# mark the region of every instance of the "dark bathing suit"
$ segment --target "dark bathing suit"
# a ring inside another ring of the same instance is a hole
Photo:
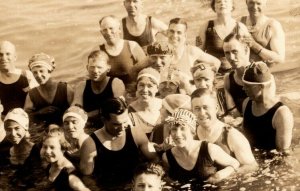
[[[229,75],[229,83],[230,81],[229,93],[230,93],[232,97],[236,107],[240,114],[244,113],[243,112],[242,109],[243,101],[248,97],[243,89],[243,86],[240,85],[235,82],[234,77],[234,71],[231,71]]]

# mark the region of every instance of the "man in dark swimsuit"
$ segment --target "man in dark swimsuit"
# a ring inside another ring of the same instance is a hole
[[[102,112],[104,127],[96,131],[87,138],[83,144],[81,152],[80,169],[83,174],[88,175],[93,173],[98,181],[102,185],[114,185],[130,181],[132,178],[134,169],[140,161],[139,150],[143,153],[146,158],[150,160],[156,159],[157,156],[154,147],[149,142],[145,134],[137,128],[132,127],[131,121],[128,115],[127,103],[126,105],[123,98],[113,98],[104,103],[102,108]]]

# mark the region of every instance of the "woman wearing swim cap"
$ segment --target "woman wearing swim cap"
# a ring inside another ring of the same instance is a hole
[[[239,162],[224,151],[217,145],[200,140],[194,140],[194,137],[196,129],[196,116],[190,111],[183,109],[179,109],[167,120],[170,124],[170,134],[176,146],[166,151],[163,155],[163,161],[168,170],[168,174],[171,179],[180,181],[183,184],[195,179],[201,182],[206,181],[212,183],[218,182],[230,176],[239,166]],[[217,170],[217,165],[225,167],[223,169]]]
[[[39,86],[30,90],[26,98],[25,105],[24,107],[26,112],[28,112],[33,121],[38,123],[41,122],[46,122],[46,124],[52,124],[50,123],[61,124],[62,122],[62,116],[65,110],[68,108],[72,101],[73,97],[73,91],[69,85],[63,82],[57,82],[51,79],[51,74],[55,68],[55,59],[44,53],[40,53],[34,55],[29,61],[29,68],[33,74],[36,80],[39,84]]]

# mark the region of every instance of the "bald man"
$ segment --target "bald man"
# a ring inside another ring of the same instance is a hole
[[[241,18],[241,22],[245,24],[252,36],[250,40],[250,44],[251,52],[250,56],[251,60],[258,61],[264,61],[268,64],[269,68],[275,64],[279,64],[285,62],[285,34],[281,25],[278,21],[272,18],[267,17],[264,13],[266,6],[267,0],[246,0],[247,8],[248,8],[249,16],[245,16]]]
[[[23,108],[24,106],[26,95],[28,90],[38,85],[34,78],[32,74],[29,70],[23,70],[16,68],[15,63],[17,59],[16,48],[11,42],[7,41],[2,41],[0,44],[0,99],[4,109],[2,115],[6,115],[9,110],[19,107]]]

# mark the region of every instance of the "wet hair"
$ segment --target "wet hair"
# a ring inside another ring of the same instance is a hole
[[[216,0],[211,0],[211,4],[210,5],[213,11],[215,12],[215,4]],[[234,0],[232,0],[232,10],[233,12],[235,8],[234,4]]]
[[[188,25],[187,27],[187,22],[184,18],[180,18],[176,17],[178,18],[174,18],[169,21],[169,26],[172,24],[183,24],[185,27],[187,31]]]
[[[227,43],[231,41],[232,40],[236,40],[241,43],[244,47],[245,52],[249,51],[250,45],[249,43],[245,41],[245,38],[246,36],[235,33],[230,33],[229,35],[225,37],[224,42],[225,43]]]
[[[43,138],[43,142],[48,139],[51,138],[57,137],[61,146],[62,151],[65,151],[70,149],[71,147],[70,143],[66,140],[63,129],[58,126],[59,125],[54,124],[50,124],[48,127],[48,129],[46,129]]]
[[[193,100],[195,98],[199,98],[205,95],[209,95],[211,97],[216,100],[217,99],[216,92],[208,89],[206,88],[199,88],[195,90],[191,95],[191,100]]]
[[[112,18],[113,19],[120,24],[119,19],[114,15],[109,15],[102,17],[99,21],[99,25],[101,25],[104,19],[108,18]]]
[[[107,62],[109,59],[109,58],[107,54],[103,51],[99,50],[95,50],[91,52],[88,56],[88,64],[91,59],[93,62],[100,58],[104,58]]]
[[[117,98],[113,98],[109,99],[103,103],[102,107],[101,108],[101,113],[104,118],[104,119],[109,120],[110,118],[110,114],[115,114],[119,115],[124,113],[126,111],[128,106],[126,102],[124,97],[119,97]]]
[[[143,163],[139,165],[135,169],[133,178],[136,179],[136,177],[137,177],[142,174],[151,174],[156,175],[161,178],[165,175],[165,172],[163,168],[160,164],[156,163]]]

